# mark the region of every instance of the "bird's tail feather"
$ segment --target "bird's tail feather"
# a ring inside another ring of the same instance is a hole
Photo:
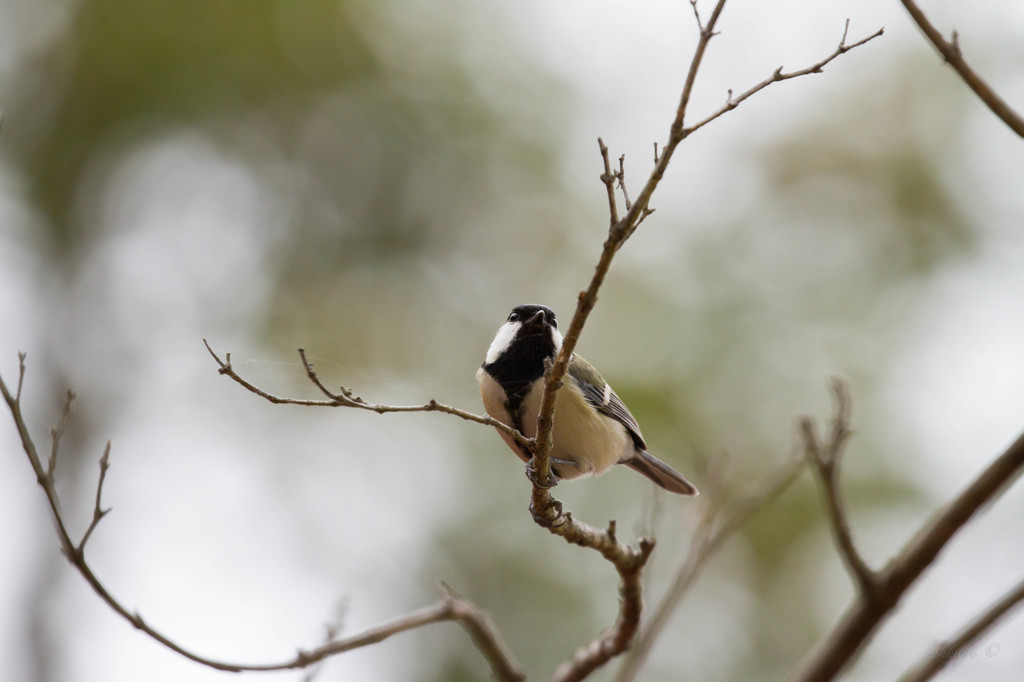
[[[623,463],[642,474],[663,488],[671,492],[683,495],[695,495],[700,494],[696,487],[681,474],[671,467],[645,451],[637,451],[635,456]]]

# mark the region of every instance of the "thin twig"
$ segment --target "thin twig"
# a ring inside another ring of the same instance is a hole
[[[402,406],[369,403],[354,395],[350,389],[340,386],[340,393],[334,393],[325,387],[314,371],[312,363],[307,360],[304,349],[298,349],[306,373],[311,382],[326,396],[328,400],[312,400],[280,397],[261,389],[237,374],[231,363],[230,352],[222,359],[214,352],[207,340],[203,339],[205,346],[220,368],[219,373],[230,378],[247,390],[274,404],[278,404],[317,407],[349,407],[378,413],[439,412],[493,427],[506,434],[525,447],[529,447],[532,441],[513,428],[488,416],[475,414],[432,400],[422,405]]]
[[[952,32],[952,41],[946,41],[938,30],[916,4],[913,0],[900,0],[914,21],[928,39],[968,86],[997,117],[1019,136],[1024,137],[1024,118],[1005,102],[967,62],[962,56],[957,31]]]
[[[19,369],[17,387],[15,395],[15,401],[18,402],[21,398],[24,379],[26,368],[25,359],[26,361],[27,354],[23,352],[18,352],[19,365]]]
[[[809,417],[803,417],[800,422],[805,455],[818,479],[825,503],[832,532],[839,553],[848,571],[862,593],[871,599],[877,588],[878,576],[867,564],[855,546],[842,498],[839,482],[842,457],[845,445],[850,435],[850,402],[848,385],[838,378],[833,380],[832,387],[835,404],[835,412],[830,435],[827,442],[819,444],[813,420]]]
[[[606,187],[608,197],[610,220],[611,226],[618,222],[618,212],[614,186],[615,176],[612,171],[609,156],[609,150],[603,141],[599,136],[598,140],[600,152],[602,156],[604,167],[604,171],[599,178]]]
[[[628,194],[625,182],[625,175],[624,166],[625,154],[619,156],[619,169],[615,175],[618,182],[618,186],[622,193],[625,207],[628,212],[632,205],[630,200]]]
[[[85,546],[95,529],[104,516],[110,512],[110,508],[102,509],[101,503],[103,487],[109,467],[109,455],[111,446],[111,442],[108,440],[103,453],[99,461],[100,472],[96,490],[95,501],[92,520],[76,548],[76,553],[80,555],[84,553]]]
[[[704,26],[702,22],[697,4],[697,0],[689,0],[690,4],[692,8],[699,32],[703,33],[704,29]]]
[[[838,46],[830,55],[818,62],[808,67],[790,72],[783,72],[783,66],[778,67],[769,77],[738,95],[734,97],[730,89],[726,103],[706,117],[693,125],[683,129],[682,134],[686,137],[728,112],[733,110],[743,102],[770,85],[786,80],[823,72],[825,66],[843,54],[883,35],[885,29],[881,28],[874,33],[851,44],[845,44],[849,23],[847,19],[842,38]]]
[[[51,438],[51,449],[46,469],[47,475],[51,477],[54,475],[57,462],[57,455],[60,440],[69,422],[72,406],[76,395],[71,391],[67,391],[65,404],[57,425],[50,430]],[[23,370],[19,377],[19,382],[17,394],[20,400],[21,387],[23,376]]]
[[[998,600],[983,611],[958,633],[952,637],[939,644],[901,677],[899,682],[925,682],[941,671],[960,654],[993,628],[1003,618],[1024,600],[1024,579],[1012,588]]]

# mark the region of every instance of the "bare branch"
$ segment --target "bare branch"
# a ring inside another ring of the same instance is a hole
[[[377,413],[438,412],[447,414],[495,428],[505,433],[525,447],[530,447],[532,442],[515,429],[488,416],[475,414],[432,400],[422,405],[400,406],[368,403],[347,388],[342,386],[339,393],[334,393],[325,387],[314,371],[312,363],[307,360],[304,348],[298,351],[307,375],[311,381],[327,398],[327,400],[311,400],[280,397],[263,390],[238,375],[231,364],[230,352],[222,359],[214,352],[205,338],[203,341],[207,349],[219,366],[219,373],[230,378],[247,390],[274,404],[320,407],[346,407],[360,409]]]
[[[578,682],[628,648],[638,630],[642,607],[642,592],[641,571],[654,548],[654,540],[645,538],[640,540],[639,551],[631,550],[618,561],[613,557],[605,556],[615,564],[620,574],[620,610],[615,624],[598,638],[577,650],[571,658],[559,667],[551,678],[551,682]],[[612,521],[605,535],[610,543],[618,544],[615,539],[615,525]]]
[[[18,352],[19,366],[19,370],[18,381],[14,401],[20,401],[22,393],[23,384],[26,368],[25,362],[27,354],[23,352]]]
[[[470,635],[476,647],[488,661],[496,678],[503,682],[523,682],[526,677],[505,643],[500,633],[489,616],[454,592],[446,583],[441,583],[447,603],[453,617]]]
[[[847,19],[842,38],[838,46],[830,55],[818,62],[805,68],[790,72],[783,72],[783,66],[778,67],[769,77],[735,97],[730,90],[725,104],[717,110],[695,124],[683,130],[684,137],[688,136],[726,113],[736,108],[742,102],[774,83],[812,74],[821,73],[828,64],[843,54],[883,35],[885,29],[880,29],[872,34],[851,44],[846,44],[847,32],[850,24]]]
[[[18,387],[13,396],[0,375],[0,391],[10,411],[24,449],[35,474],[37,483],[43,488],[55,519],[62,553],[70,557],[74,552],[74,546],[64,524],[53,476],[45,469],[35,444],[28,430],[21,408],[21,389],[26,368],[25,363],[26,353],[19,353],[19,374]],[[70,401],[70,397],[65,406],[65,411]]]
[[[477,647],[488,661],[495,676],[500,682],[523,682],[526,678],[508,652],[500,635],[489,618],[474,605],[453,592],[447,585],[443,585],[444,599],[438,604],[424,609],[392,622],[351,637],[339,639],[307,652],[300,651],[294,659],[284,663],[258,667],[248,667],[243,669],[266,671],[305,667],[334,655],[380,642],[396,634],[433,623],[445,621],[457,621],[468,631]]]
[[[982,612],[957,634],[938,645],[900,678],[900,682],[925,682],[944,669],[949,662],[955,659],[956,655],[970,646],[991,629],[1004,617],[1024,600],[1024,581],[1020,581],[1002,597]]]
[[[60,440],[65,430],[70,419],[71,410],[75,395],[72,391],[68,391],[65,404],[60,418],[57,425],[51,429],[51,450],[46,469],[48,476],[52,478],[56,468],[58,448]],[[24,365],[22,365],[22,369],[19,379],[18,394],[20,397],[21,386],[24,370]]]
[[[625,157],[624,154],[619,156],[619,169],[615,174],[618,181],[618,186],[622,193],[625,207],[628,212],[632,205],[628,195],[627,189],[625,183],[624,161]]]
[[[676,148],[691,133],[683,128],[689,102],[708,43],[717,34],[715,28],[725,5],[725,0],[718,0],[707,22],[702,22],[696,6],[696,0],[691,0],[700,33],[698,41],[685,79],[675,117],[670,126],[669,137],[655,166],[632,207],[611,232],[622,232],[621,242],[626,240],[636,229],[643,214],[647,209],[652,195],[665,173]]]
[[[505,650],[493,624],[471,604],[447,591],[443,601],[389,623],[348,638],[334,640],[309,651],[299,650],[293,658],[278,663],[250,664],[221,661],[198,654],[184,647],[148,624],[138,612],[131,611],[115,598],[100,581],[85,558],[85,546],[92,533],[109,509],[102,509],[102,490],[109,465],[109,441],[100,460],[100,469],[92,520],[81,540],[76,544],[71,538],[62,512],[53,476],[44,468],[21,411],[20,390],[13,395],[0,375],[0,392],[5,400],[21,438],[23,448],[50,505],[62,552],[99,597],[115,612],[134,627],[172,651],[192,661],[214,669],[232,672],[251,671],[274,671],[305,668],[334,655],[380,642],[396,634],[437,622],[446,621],[463,621],[477,645],[488,660],[496,677],[502,682],[522,682],[525,678]],[[70,392],[59,425],[52,430],[55,444],[50,457],[55,459],[56,445],[66,424],[72,396]],[[24,375],[24,354],[20,354],[19,377]],[[229,362],[222,363],[222,368],[232,371]]]
[[[803,469],[804,459],[795,457],[731,504],[724,506],[718,499],[723,493],[705,496],[695,532],[687,554],[676,570],[671,585],[655,607],[650,623],[644,628],[626,657],[616,678],[616,682],[631,682],[635,680],[646,663],[651,651],[692,586],[696,583],[706,565],[729,539],[755,514],[781,495],[799,476]]]
[[[957,31],[952,32],[952,41],[946,41],[938,30],[916,4],[913,0],[900,0],[912,18],[927,38],[937,49],[945,61],[949,63],[971,90],[977,95],[988,108],[1019,136],[1024,137],[1024,118],[1006,103],[973,69],[962,56]]]
[[[954,535],[984,506],[999,497],[1024,468],[1024,435],[1022,435],[957,496],[932,517],[877,576],[877,588],[870,596],[860,591],[832,630],[795,670],[790,679],[794,682],[821,682],[834,679],[852,660],[869,640],[879,625],[892,611],[907,590],[935,560]]]
[[[103,453],[99,461],[100,472],[97,485],[93,515],[91,522],[76,548],[76,553],[80,555],[84,553],[85,546],[91,535],[101,520],[111,509],[101,509],[102,492],[109,464],[109,456],[111,445],[109,439]]]
[[[615,176],[611,168],[609,156],[609,150],[603,141],[599,136],[598,140],[600,152],[602,156],[604,167],[604,171],[600,177],[607,189],[610,219],[610,224],[615,225],[618,221],[618,212],[614,187]]]
[[[334,655],[382,642],[394,635],[427,625],[454,619],[446,601],[420,610],[401,618],[353,636],[338,639],[308,651],[299,650],[294,658],[280,663],[261,665],[239,665],[224,669],[238,671],[270,671],[305,668]]]
[[[697,4],[697,0],[689,0],[692,8],[699,32],[704,33],[704,26],[702,22]]]
[[[848,571],[862,593],[871,599],[877,588],[878,575],[864,561],[854,544],[839,485],[839,473],[844,446],[849,436],[850,403],[848,385],[837,377],[832,382],[835,410],[830,436],[826,443],[819,444],[813,420],[809,417],[803,417],[800,422],[805,454],[819,481],[834,539],[840,555]]]

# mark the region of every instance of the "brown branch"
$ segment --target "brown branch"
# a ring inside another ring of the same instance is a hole
[[[832,388],[835,404],[835,413],[829,438],[826,443],[819,443],[813,420],[809,417],[801,418],[800,423],[805,455],[818,479],[826,507],[834,540],[841,558],[859,590],[870,598],[877,589],[878,576],[864,561],[854,544],[848,520],[843,503],[839,483],[840,465],[845,444],[851,433],[849,428],[850,412],[849,389],[845,382],[837,378],[832,380]]]
[[[571,658],[560,666],[551,678],[551,682],[579,682],[628,648],[638,630],[642,607],[642,591],[641,572],[655,546],[654,539],[641,538],[638,551],[617,542],[615,521],[611,521],[607,530],[603,533],[585,524],[573,520],[569,512],[562,517],[568,521],[551,530],[572,543],[596,549],[609,561],[614,564],[620,576],[620,607],[618,616],[613,626],[592,642],[578,649]]]
[[[1015,607],[1024,601],[1024,581],[1021,581],[998,600],[982,612],[959,633],[939,644],[901,677],[899,682],[926,682],[942,670],[963,651],[969,647],[992,628]],[[988,649],[985,654],[995,655]],[[998,644],[995,650],[998,654]]]
[[[111,511],[111,508],[103,509],[101,507],[102,491],[109,465],[109,455],[111,446],[111,442],[108,440],[103,453],[99,461],[100,472],[97,485],[93,514],[92,520],[76,548],[76,553],[80,555],[84,553],[85,546],[93,532],[105,515]]]
[[[392,413],[425,412],[440,412],[495,428],[505,433],[525,447],[529,447],[532,442],[515,429],[488,416],[471,413],[433,400],[421,405],[403,406],[368,403],[358,396],[354,395],[351,389],[341,386],[338,393],[331,392],[320,380],[306,356],[304,349],[297,349],[308,378],[325,396],[327,400],[311,400],[281,397],[270,393],[256,386],[239,375],[232,366],[230,352],[222,359],[214,352],[207,340],[203,339],[204,345],[219,366],[219,373],[230,378],[247,390],[274,404],[320,407],[345,407],[371,411],[379,414]]]
[[[68,391],[66,395],[66,401],[57,425],[50,430],[51,438],[51,449],[46,469],[47,475],[53,477],[56,468],[57,456],[60,440],[70,420],[70,414],[75,395],[72,391]],[[24,374],[24,354],[19,354],[20,364],[19,380],[17,392],[18,400],[20,399]]]
[[[623,195],[623,199],[626,210],[630,210],[632,204],[629,198],[625,182],[625,172],[624,168],[625,154],[619,156],[619,169],[615,174],[619,188]]]
[[[928,39],[968,86],[997,117],[1019,136],[1024,137],[1024,118],[1006,103],[963,58],[956,31],[952,32],[952,41],[947,41],[916,4],[913,0],[900,0],[914,21]]]
[[[779,67],[767,78],[734,98],[730,89],[724,105],[697,123],[684,129],[683,136],[687,136],[728,112],[734,109],[742,102],[774,83],[799,77],[823,72],[824,67],[843,54],[883,35],[885,29],[881,28],[874,33],[851,44],[846,43],[847,34],[849,26],[849,19],[847,19],[840,43],[832,53],[820,61],[805,68],[790,72],[783,72],[783,66]]]
[[[609,157],[609,151],[603,140],[599,137],[598,142],[604,165],[604,172],[599,177],[606,187],[608,198],[610,219],[610,223],[613,227],[618,221],[618,212],[614,185],[616,177],[612,170]]]
[[[650,622],[641,632],[625,659],[616,678],[616,682],[631,682],[636,679],[646,662],[655,643],[660,637],[689,590],[696,582],[706,565],[717,553],[729,538],[753,516],[784,492],[798,477],[803,469],[804,459],[794,458],[727,507],[716,499],[724,495],[724,491],[706,496],[688,552],[676,570],[671,584],[654,609]]]
[[[488,661],[496,678],[504,682],[521,682],[527,679],[515,660],[490,617],[470,602],[465,600],[451,589],[447,584],[442,583],[442,588],[453,619],[458,621],[471,637],[476,647]]]
[[[885,568],[875,574],[875,585],[872,592],[860,591],[828,635],[800,664],[790,678],[794,682],[821,682],[834,679],[853,659],[868,642],[878,627],[893,611],[904,594],[932,563],[957,532],[984,506],[997,498],[1024,469],[1024,435],[1022,435],[957,496],[935,514],[888,564]]]
[[[110,442],[106,447],[100,461],[100,469],[92,520],[81,540],[77,544],[72,540],[63,515],[53,474],[58,451],[57,444],[67,424],[74,395],[70,391],[59,423],[51,432],[54,443],[51,449],[50,460],[45,468],[24,419],[21,407],[21,390],[25,369],[25,354],[19,352],[19,380],[16,392],[13,396],[0,375],[0,392],[7,404],[20,437],[25,452],[48,501],[55,524],[62,553],[101,599],[116,613],[146,635],[183,657],[210,668],[231,672],[254,671],[276,671],[308,667],[334,655],[380,642],[396,634],[437,622],[458,620],[470,633],[475,643],[491,665],[493,674],[502,682],[522,682],[525,677],[506,649],[492,623],[474,606],[446,588],[444,598],[441,602],[357,635],[332,641],[309,651],[299,650],[293,658],[278,663],[252,664],[221,661],[204,656],[187,649],[150,625],[136,612],[130,610],[114,597],[98,578],[85,558],[86,543],[109,509],[102,509],[102,490],[109,464]],[[227,362],[222,367],[231,367]]]

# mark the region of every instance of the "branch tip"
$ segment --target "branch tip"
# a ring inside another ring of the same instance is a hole
[[[618,221],[618,211],[614,188],[616,176],[612,169],[608,148],[599,136],[598,141],[603,164],[603,171],[599,177],[603,184],[605,185],[608,199],[610,225],[614,226]]]
[[[15,402],[20,403],[24,378],[26,369],[26,363],[27,353],[19,351],[17,354],[19,362],[19,373],[15,397]]]
[[[703,34],[705,29],[700,16],[697,4],[697,0],[689,0],[690,4],[692,8],[697,25],[700,33]]]

